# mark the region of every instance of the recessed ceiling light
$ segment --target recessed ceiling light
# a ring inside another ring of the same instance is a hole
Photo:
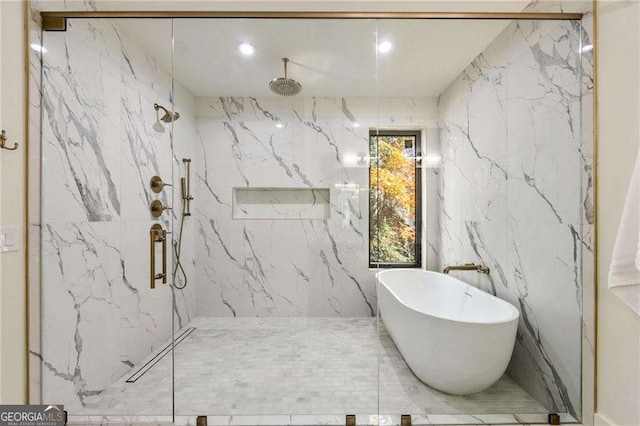
[[[352,126],[355,128],[359,128],[360,126],[361,125],[357,122],[353,122]]]
[[[278,121],[277,123],[276,121],[276,127],[279,128],[283,128],[283,123]]]
[[[393,46],[391,42],[387,41],[382,41],[378,46],[378,51],[381,53],[385,53],[389,52],[392,48]]]
[[[243,55],[248,56],[253,55],[255,51],[255,47],[252,45],[248,43],[244,42],[245,43],[241,43],[238,47],[239,50]]]
[[[30,46],[32,50],[43,53],[46,53],[47,51],[48,50],[41,45],[37,44],[31,44]]]

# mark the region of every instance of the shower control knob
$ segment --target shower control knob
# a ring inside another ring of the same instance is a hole
[[[156,175],[151,178],[150,182],[150,186],[153,192],[156,193],[160,193],[165,186],[173,186],[170,184],[164,183],[160,177]]]
[[[154,200],[150,205],[150,210],[153,217],[156,218],[160,217],[164,210],[168,210],[172,208],[170,207],[164,206],[160,200]]]

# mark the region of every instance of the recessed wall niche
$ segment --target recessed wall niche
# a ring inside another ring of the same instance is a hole
[[[251,188],[233,188],[233,219],[323,219],[330,218],[330,188],[297,188],[253,187]]]

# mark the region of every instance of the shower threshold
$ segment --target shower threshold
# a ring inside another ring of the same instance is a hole
[[[207,416],[207,426],[345,426],[345,416],[329,415],[235,415],[233,416]],[[412,415],[412,426],[455,425],[459,426],[500,425],[518,425],[539,426],[548,425],[546,414],[524,414],[504,415],[488,414],[466,415]],[[170,416],[69,416],[68,425],[85,425],[89,424],[129,426],[133,424],[142,426],[146,424],[156,426],[193,426],[195,422],[195,416],[176,416],[174,422]],[[378,415],[356,414],[356,426],[401,426],[401,415]],[[561,424],[570,424],[574,426],[583,426],[568,414],[561,414]]]

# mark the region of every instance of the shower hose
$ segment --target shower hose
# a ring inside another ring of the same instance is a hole
[[[181,262],[181,255],[180,257],[184,225],[186,216],[186,204],[183,200],[183,210],[181,216],[181,220],[179,233],[178,240],[173,239],[173,244],[176,260],[173,273],[173,284],[175,288],[179,289],[183,289],[187,286],[188,282],[188,278],[183,266]],[[178,274],[180,270],[180,274],[183,278],[183,284],[179,285],[176,279]]]

